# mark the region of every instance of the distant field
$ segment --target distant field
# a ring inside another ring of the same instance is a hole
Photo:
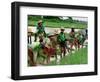
[[[59,19],[59,17],[48,16],[48,18],[43,18],[42,21],[43,19],[43,23],[45,27],[56,28],[60,28],[62,26],[66,28],[79,28],[79,29],[83,28],[87,28],[87,22],[84,22],[76,20],[69,19],[63,20]],[[40,16],[30,16],[29,14],[28,19],[28,26],[36,26],[38,22],[38,20],[42,19],[41,18]]]
[[[87,28],[87,24],[83,23],[73,22],[74,23],[66,22],[50,22],[46,21],[43,23],[45,27],[58,28],[60,28],[62,26],[66,28],[79,28],[79,29],[83,28]],[[36,26],[38,21],[28,21],[28,26]]]

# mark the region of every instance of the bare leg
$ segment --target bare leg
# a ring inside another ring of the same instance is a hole
[[[63,51],[64,57],[66,53],[66,48],[64,47],[62,48],[64,49]]]
[[[47,64],[51,63],[50,62],[50,56],[48,56],[47,59]]]
[[[38,41],[37,40],[37,33],[35,33],[35,36],[34,39],[35,37],[34,42]]]
[[[61,50],[60,48],[61,52],[60,56],[62,59],[62,55],[63,51],[61,46]]]
[[[74,45],[74,43],[71,43],[70,45],[71,51]]]

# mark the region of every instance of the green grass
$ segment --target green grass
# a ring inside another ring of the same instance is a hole
[[[70,54],[66,57],[65,57],[60,61],[61,63],[59,64],[86,64],[87,62],[87,48],[82,48],[84,49],[79,49],[81,50],[74,52],[76,53]]]
[[[76,53],[71,53],[61,59],[59,65],[69,65],[82,64],[87,64],[88,62],[88,57],[87,52],[88,54],[87,48],[83,48],[77,51],[74,52]],[[52,65],[57,65],[56,62],[57,61],[54,61],[50,62],[51,63],[47,66]]]
[[[86,48],[82,48],[78,50],[75,50],[75,53],[70,53],[66,56],[61,59],[58,65],[56,62],[56,60],[50,62],[50,63],[44,66],[48,66],[61,65],[74,65],[79,64],[77,65],[82,64],[87,64],[88,62],[88,51],[87,46]],[[38,64],[39,62],[42,63],[43,61],[43,57],[39,57],[38,60]],[[35,51],[39,50],[39,48],[37,45],[36,48],[32,51],[37,50]]]
[[[61,21],[57,22],[48,21],[44,21],[44,26],[47,27],[56,28],[60,28],[62,26],[66,28],[79,28],[77,29],[87,28],[87,24],[86,23],[76,22],[65,22]],[[28,26],[36,26],[38,21],[34,20],[35,21],[29,20],[28,21]]]

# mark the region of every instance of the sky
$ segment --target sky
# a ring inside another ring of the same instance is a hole
[[[88,20],[88,18],[86,17],[72,17],[73,20],[85,21],[86,23]],[[68,17],[63,17],[63,19],[68,19]]]

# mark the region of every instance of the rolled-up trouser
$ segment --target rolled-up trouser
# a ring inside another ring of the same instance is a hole
[[[63,52],[65,57],[66,52],[66,42],[64,41],[59,43],[60,44],[61,52],[62,54]],[[62,51],[62,49],[63,47],[64,51]]]

